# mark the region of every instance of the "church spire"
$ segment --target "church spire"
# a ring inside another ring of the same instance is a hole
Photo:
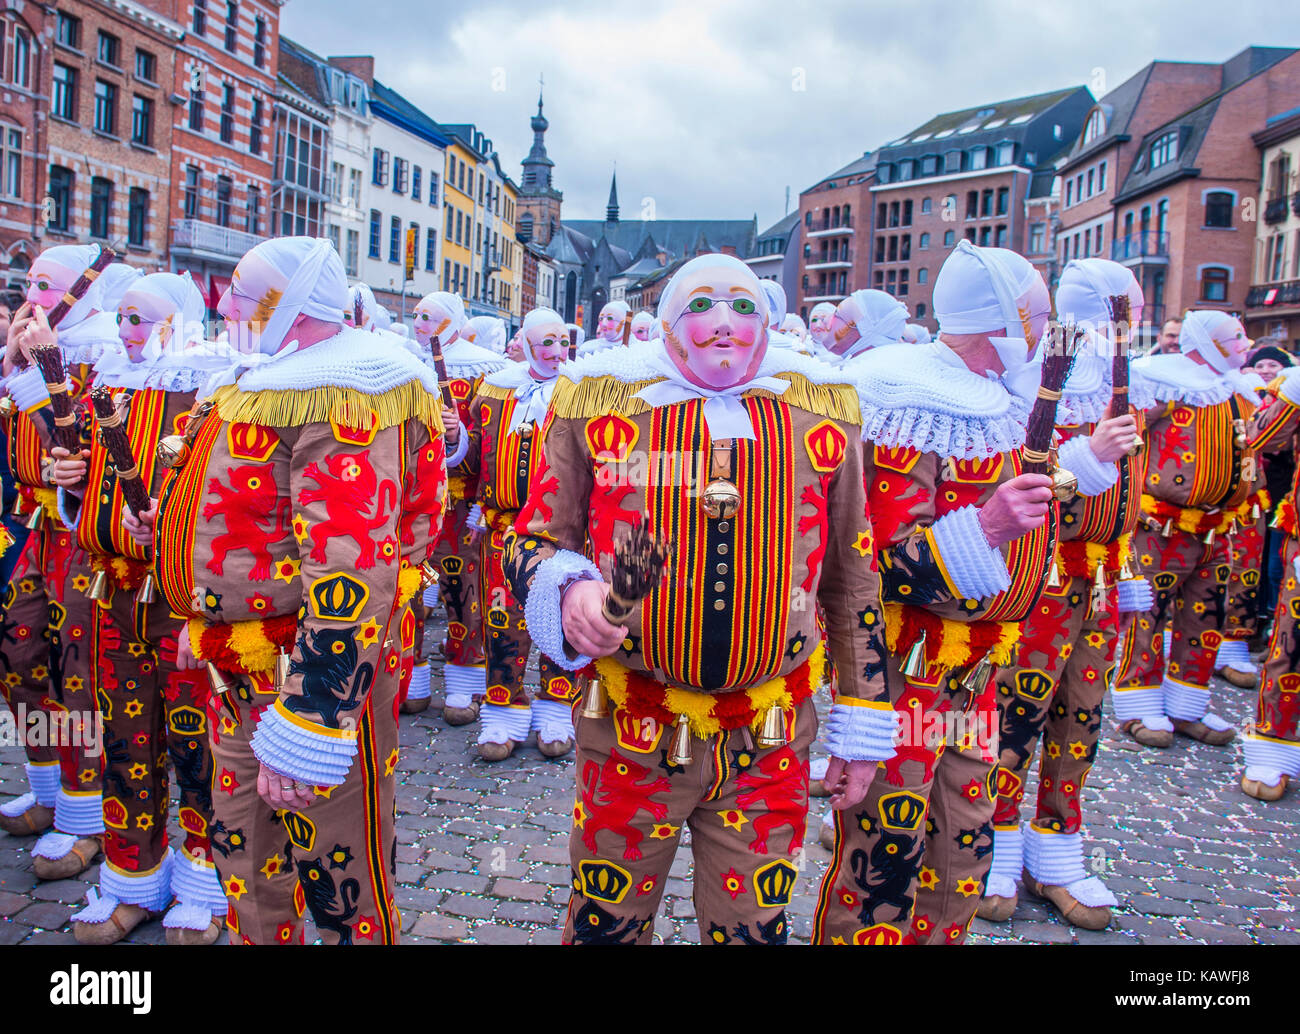
[[[619,208],[617,196],[616,179],[616,172],[611,175],[611,184],[609,196],[607,204],[606,223],[619,223]]]

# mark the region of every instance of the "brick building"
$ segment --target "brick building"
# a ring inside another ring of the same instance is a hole
[[[1293,351],[1300,350],[1300,110],[1300,105],[1273,116],[1252,137],[1262,156],[1263,179],[1260,188],[1254,271],[1246,301],[1246,329],[1252,338],[1270,338],[1280,341]]]
[[[280,0],[175,0],[176,14],[185,30],[176,52],[173,94],[180,102],[172,109],[170,263],[173,271],[189,270],[200,285],[206,285],[210,307],[215,305],[240,257],[272,232],[269,224],[274,152],[273,117],[277,88]]]
[[[10,294],[25,287],[24,275],[38,251],[44,230],[41,203],[45,189],[46,170],[43,158],[46,148],[49,70],[49,47],[43,37],[47,20],[44,8],[36,4],[7,4],[0,16],[0,289]]]
[[[324,78],[300,50],[282,38],[274,110],[274,166],[271,200],[270,235],[304,235],[319,237],[326,235],[326,205],[330,199],[329,165],[332,100]]]
[[[935,330],[931,299],[933,280],[946,256],[962,237],[977,245],[1008,248],[1023,254],[1036,253],[1044,265],[1054,161],[1076,139],[1094,99],[1086,87],[1079,86],[941,114],[876,152],[876,183],[869,188],[873,203],[869,281],[857,285],[887,291],[907,303],[915,321]],[[1039,217],[1031,224],[1027,212]]]
[[[1255,253],[1256,198],[1260,178],[1259,153],[1250,136],[1271,116],[1294,108],[1300,93],[1300,50],[1251,47],[1217,67],[1219,82],[1207,97],[1148,130],[1139,138],[1134,159],[1114,198],[1112,258],[1132,267],[1143,287],[1150,313],[1145,315],[1151,322],[1194,308],[1214,308],[1244,315]]]
[[[875,182],[876,154],[867,153],[800,193],[799,213],[800,235],[796,282],[785,284],[790,311],[798,311],[806,321],[812,307],[823,301],[838,302],[854,290],[870,285],[871,184]]]

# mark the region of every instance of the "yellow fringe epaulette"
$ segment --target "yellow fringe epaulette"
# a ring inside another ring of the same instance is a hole
[[[501,400],[506,400],[514,397],[515,388],[503,387],[491,384],[484,380],[478,386],[474,395]],[[557,391],[559,386],[557,383]]]
[[[335,422],[346,427],[367,427],[377,417],[376,429],[381,430],[415,418],[425,423],[433,434],[441,434],[440,399],[413,380],[378,394],[368,394],[353,388],[329,386],[306,389],[265,390],[246,392],[231,384],[218,388],[211,396],[220,417],[226,423],[249,423],[280,428],[298,427],[313,423]]]
[[[563,376],[557,384],[551,400],[551,410],[560,418],[589,418],[615,412],[629,417],[649,411],[648,403],[634,396],[641,390],[657,382],[659,377],[628,382],[607,376],[585,378],[576,383]],[[854,425],[861,424],[861,412],[856,389],[846,384],[816,384],[800,373],[780,372],[773,375],[791,382],[791,387],[779,396],[766,389],[754,388],[744,394],[762,398],[778,398],[789,405],[826,417]]]

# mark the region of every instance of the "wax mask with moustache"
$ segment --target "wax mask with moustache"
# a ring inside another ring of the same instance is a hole
[[[610,343],[621,343],[623,324],[629,313],[629,307],[625,302],[614,301],[606,304],[600,312],[596,329],[596,336]]]
[[[217,311],[224,319],[229,342],[232,348],[245,356],[260,352],[259,341],[263,330],[288,286],[288,279],[256,252],[249,252],[241,259],[233,273],[230,285],[218,301]]]
[[[653,317],[648,313],[640,312],[633,318],[632,325],[632,336],[636,339],[642,341],[646,341],[650,339],[653,326]]]
[[[160,347],[165,350],[172,335],[172,324],[176,313],[173,305],[157,295],[141,290],[133,289],[127,291],[118,306],[118,336],[132,361],[139,361],[145,346],[156,330]]]
[[[26,274],[27,286],[25,294],[26,300],[34,306],[39,305],[47,312],[56,305],[80,275],[82,271],[72,269],[52,260],[43,254],[36,259]]]
[[[767,303],[757,278],[741,263],[721,254],[696,258],[678,273],[660,305],[659,313],[667,355],[685,378],[697,386],[713,390],[723,390],[754,379],[767,351]]]
[[[568,335],[563,322],[547,320],[536,324],[523,332],[525,355],[533,378],[540,381],[552,380],[557,375],[561,364],[566,360],[568,352]]]
[[[413,316],[414,331],[416,338],[422,346],[427,346],[435,335],[439,337],[440,346],[444,348],[454,341],[458,335],[450,329],[453,323],[452,313],[436,298],[426,297],[416,306]]]
[[[835,306],[828,302],[817,303],[811,311],[808,325],[809,335],[816,344],[823,347],[829,347],[831,338],[831,321],[835,311]]]

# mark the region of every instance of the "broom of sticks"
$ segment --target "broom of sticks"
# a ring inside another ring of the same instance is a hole
[[[123,419],[114,403],[109,389],[99,385],[90,391],[90,401],[95,413],[101,442],[107,451],[115,469],[127,505],[137,516],[148,511],[151,504],[149,494],[140,476],[139,468],[132,453]]]

